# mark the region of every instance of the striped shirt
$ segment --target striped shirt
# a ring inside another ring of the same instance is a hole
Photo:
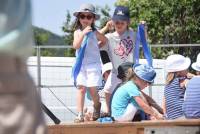
[[[184,95],[185,89],[181,88],[180,85],[180,80],[184,79],[181,77],[182,78],[178,77],[180,78],[175,78],[171,83],[165,86],[164,93],[166,104],[166,113],[167,119],[175,119],[180,117],[183,116],[183,112],[182,107],[184,99]]]
[[[188,118],[200,118],[200,76],[195,76],[197,77],[193,77],[188,83],[186,89],[186,93],[185,100],[183,106],[183,111],[187,119]]]

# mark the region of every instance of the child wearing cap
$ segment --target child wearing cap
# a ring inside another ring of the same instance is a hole
[[[76,85],[78,89],[77,101],[78,103],[77,107],[78,111],[78,115],[76,119],[75,118],[75,122],[83,122],[84,120],[83,110],[86,87],[88,88],[94,103],[94,107],[93,120],[95,120],[99,118],[100,114],[101,103],[99,101],[99,96],[97,92],[96,87],[101,86],[102,83],[101,68],[100,54],[99,50],[98,41],[101,41],[104,45],[107,40],[105,36],[101,34],[96,30],[95,29],[94,24],[95,20],[99,19],[100,17],[95,11],[95,7],[91,4],[85,4],[81,5],[80,10],[75,12],[74,15],[76,18],[76,22],[75,26],[76,30],[74,33],[74,37],[73,46],[76,50],[76,57],[79,53],[81,49],[82,50],[85,40],[87,41],[86,48],[85,46],[84,56],[81,62],[81,67],[76,79]]]
[[[147,65],[140,64],[135,66],[134,65],[133,71],[130,76],[130,80],[118,88],[115,92],[112,99],[111,108],[111,113],[112,117],[114,117],[116,121],[132,121],[138,109],[140,109],[144,111],[146,113],[157,119],[162,119],[162,115],[156,112],[147,104],[142,97],[141,93],[141,89],[142,90],[150,84],[152,83],[156,75],[156,74],[155,70],[151,67]]]
[[[183,111],[186,118],[194,119],[196,118],[200,118],[200,52],[197,57],[197,58],[196,62],[192,64],[192,68],[196,71],[196,75],[198,75],[193,77],[193,78],[189,80],[186,87],[186,91],[184,100],[183,105]]]
[[[166,84],[164,90],[163,107],[166,118],[167,119],[177,119],[184,118],[183,112],[182,108],[184,99],[185,88],[186,82],[187,84],[188,78],[187,80],[188,69],[191,63],[190,59],[181,55],[177,54],[173,54],[173,55],[168,56],[166,60],[166,73],[167,71]]]
[[[106,99],[107,109],[108,115],[110,112],[109,106],[110,104],[110,97],[112,93],[118,84],[122,82],[121,81],[117,76],[118,75],[117,70],[120,64],[127,62],[131,62],[135,61],[133,59],[134,45],[136,36],[135,32],[131,29],[129,27],[130,19],[130,15],[128,7],[121,6],[117,6],[112,17],[112,21],[114,26],[115,32],[106,34],[106,36],[108,39],[107,43],[102,48],[102,49],[107,50],[111,61],[113,65],[113,69],[109,76],[107,81],[105,85],[103,91],[104,89]],[[109,25],[112,25],[109,21],[106,26],[100,31],[103,33],[104,33],[109,29]]]

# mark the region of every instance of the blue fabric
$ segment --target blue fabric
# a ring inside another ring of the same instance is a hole
[[[84,38],[80,48],[79,47],[78,54],[77,55],[75,64],[72,69],[72,76],[74,80],[74,84],[76,87],[76,80],[81,68],[83,59],[84,57],[85,50],[88,43],[88,39],[92,32],[91,32],[87,34]]]
[[[134,63],[137,64],[139,63],[139,49],[140,43],[142,44],[142,48],[143,48],[144,55],[147,61],[149,66],[152,66],[153,63],[152,58],[149,47],[148,48],[148,44],[146,40],[145,35],[144,24],[140,24],[138,27],[137,33],[136,36],[135,48],[134,57]]]
[[[135,64],[133,67],[135,74],[140,78],[148,82],[153,83],[154,81],[155,76],[156,78],[156,73],[154,69],[152,69],[154,68],[150,66],[145,64]]]
[[[149,119],[146,113],[142,110],[139,111],[139,113],[142,121],[143,120],[148,120]]]
[[[129,103],[131,103],[138,108],[139,108],[139,106],[136,101],[135,101],[133,97],[138,96],[142,95],[141,94],[137,86],[131,81],[128,82],[118,88],[114,94],[112,100],[111,105],[112,105],[111,109],[112,113],[111,113],[113,117],[118,117],[124,114],[125,111]]]
[[[176,77],[178,78],[174,78],[174,80],[169,84],[165,86],[164,93],[166,104],[166,115],[167,119],[175,119],[180,117],[183,116],[183,112],[182,108],[184,100],[184,97],[185,89],[181,88],[180,85],[180,81],[186,78],[184,77]]]
[[[190,80],[189,81],[186,88],[186,93],[185,100],[183,104],[183,110],[184,114],[186,117],[187,118],[200,118],[200,76],[195,76],[197,77],[194,77]]]
[[[96,121],[103,123],[113,123],[114,121],[115,120],[111,117],[104,117],[100,118]]]

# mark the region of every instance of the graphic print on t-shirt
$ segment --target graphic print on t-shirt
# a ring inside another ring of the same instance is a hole
[[[133,49],[133,42],[130,37],[129,35],[127,38],[121,39],[119,44],[118,44],[114,50],[114,53],[119,56],[121,56],[119,57],[125,61]]]

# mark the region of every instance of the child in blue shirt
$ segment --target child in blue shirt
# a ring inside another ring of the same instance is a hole
[[[141,109],[146,113],[152,116],[157,119],[162,119],[162,115],[154,111],[142,97],[141,93],[141,89],[142,90],[150,84],[152,83],[156,75],[156,73],[153,68],[147,65],[140,64],[135,66],[134,65],[133,71],[131,75],[130,80],[118,88],[115,92],[112,99],[111,106],[111,113],[112,117],[114,117],[116,121],[132,121],[138,109]]]

